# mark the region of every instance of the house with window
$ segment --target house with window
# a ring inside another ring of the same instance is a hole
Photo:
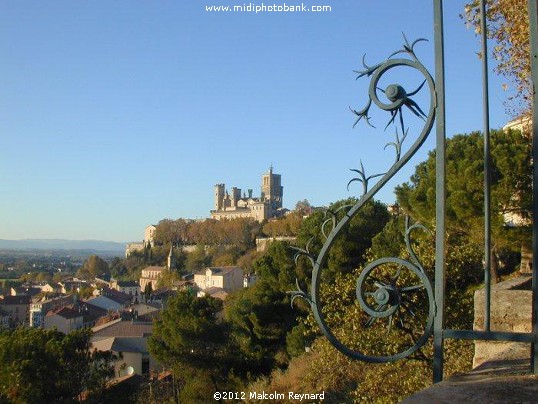
[[[140,302],[140,297],[141,289],[140,284],[135,281],[122,281],[111,279],[110,284],[110,288],[123,293],[127,295],[131,296],[131,301],[133,304]]]
[[[132,297],[131,295],[112,289],[108,288],[102,288],[100,296],[95,296],[86,300],[86,302],[92,305],[106,310],[110,312],[113,311],[120,311],[130,306]]]
[[[234,291],[243,287],[243,272],[242,268],[235,266],[225,266],[221,267],[207,267],[205,270],[194,275],[194,283],[199,291],[197,296],[202,296],[207,294],[212,295],[216,294],[220,290],[228,293]]]
[[[0,307],[0,330],[3,328],[9,328],[10,323],[9,322],[10,317],[8,312],[3,310]]]
[[[145,321],[133,318],[128,320],[121,318],[93,327],[92,330],[93,334],[91,339],[92,347],[100,351],[111,351],[122,356],[115,361],[115,371],[116,377],[120,377],[130,374],[148,375],[150,370],[155,368],[156,364],[150,356],[147,345],[147,338],[152,335],[153,325],[153,321]],[[142,306],[137,308],[142,310]]]
[[[152,359],[149,353],[147,345],[147,338],[139,337],[110,337],[101,339],[92,340],[92,348],[101,351],[110,351],[119,356],[114,363],[115,371],[115,378],[119,378],[127,375],[136,374],[145,376],[149,376],[150,370],[155,368],[156,364]]]
[[[94,305],[86,301],[77,301],[74,306],[75,309],[79,311],[83,314],[83,327],[88,328],[95,326],[97,322],[104,318],[108,315],[108,310]]]
[[[25,295],[33,297],[42,292],[41,288],[30,286],[32,285],[25,285],[17,287],[12,287],[9,293],[13,296],[21,296]]]
[[[84,280],[79,279],[75,278],[70,278],[57,283],[59,287],[61,293],[63,294],[67,294],[79,292],[81,288],[90,286],[90,284]]]
[[[55,328],[59,331],[67,334],[71,331],[83,328],[84,324],[84,314],[75,308],[71,307],[62,307],[49,311],[44,318],[44,329],[51,329]]]
[[[47,284],[41,284],[36,286],[41,290],[42,293],[61,293],[61,286],[57,285],[59,284],[49,283],[45,283]]]
[[[157,290],[157,284],[162,274],[162,272],[166,270],[166,267],[160,266],[149,266],[143,269],[142,268],[141,276],[139,281],[140,289],[143,293],[145,291],[148,284],[150,284],[152,290]]]
[[[161,277],[163,272],[167,270],[172,271],[176,266],[173,250],[173,245],[170,249],[167,260],[167,266],[149,266],[143,269],[142,268],[141,276],[139,280],[140,290],[143,294],[146,290],[147,285],[151,285],[151,290],[156,290],[158,282]]]
[[[77,295],[64,295],[48,299],[44,297],[40,300],[30,304],[29,324],[31,327],[42,328],[44,327],[44,320],[46,315],[49,311],[64,307],[70,305],[74,303]]]
[[[27,325],[29,318],[29,312],[31,301],[31,297],[27,295],[10,296],[0,297],[0,310],[8,314],[9,318],[9,327],[15,328],[21,325]]]

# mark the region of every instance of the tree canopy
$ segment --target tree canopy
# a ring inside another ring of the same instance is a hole
[[[447,140],[446,159],[447,185],[447,225],[450,230],[473,235],[478,226],[483,223],[484,200],[483,149],[483,137],[481,133],[475,132],[468,135],[457,135]],[[504,214],[516,214],[524,218],[529,218],[532,206],[531,193],[531,147],[519,131],[491,131],[491,178],[492,182],[491,195],[492,199],[491,204],[495,228],[499,236],[504,227]],[[431,151],[427,160],[419,164],[409,182],[396,187],[396,194],[399,205],[416,219],[426,224],[433,224],[435,217],[435,183],[436,179],[435,160],[435,151]]]
[[[518,131],[491,131],[491,209],[493,242],[492,249],[492,270],[496,272],[497,254],[501,248],[518,250],[523,243],[528,243],[530,239],[530,226],[525,224],[524,219],[529,219],[532,206],[532,192],[531,147],[526,138]],[[447,187],[446,206],[447,230],[451,236],[462,236],[478,245],[483,245],[484,214],[483,137],[481,133],[475,132],[468,135],[457,135],[447,140],[446,159]],[[435,151],[431,151],[427,160],[418,165],[410,181],[397,187],[396,192],[398,203],[407,214],[433,229],[435,221],[435,188],[436,184]],[[521,218],[523,224],[518,226],[509,226],[508,217]]]
[[[342,231],[330,250],[327,265],[330,272],[350,272],[358,267],[364,260],[364,254],[371,245],[373,237],[380,232],[388,221],[390,216],[385,205],[378,201],[368,201],[351,221],[346,229]],[[316,252],[320,250],[325,240],[322,231],[322,225],[328,217],[323,210],[318,210],[304,220],[297,238],[297,245],[304,246],[310,243],[310,252]],[[354,205],[357,201],[354,197],[345,200],[337,201],[329,206],[329,211],[335,212],[340,208],[347,205]],[[299,266],[299,271],[305,271],[305,275],[309,269],[305,268],[303,261]],[[337,213],[337,220],[342,219],[345,209]]]
[[[222,334],[216,319],[216,315],[222,308],[222,302],[210,297],[197,298],[195,294],[187,291],[182,291],[167,301],[167,306],[163,311],[160,319],[155,323],[154,331],[149,343],[150,350],[157,359],[167,365],[172,366],[178,362],[187,366],[207,366],[214,353],[215,347],[222,342]]]
[[[159,222],[156,227],[155,240],[158,244],[167,245],[233,245],[246,249],[251,248],[254,244],[255,235],[259,232],[260,224],[251,218],[224,219],[220,220],[209,219],[201,221],[186,220],[181,218],[176,220],[164,219]]]
[[[19,328],[14,330],[5,330],[0,332],[0,401],[35,403],[56,402],[74,402],[83,391],[92,392],[96,394],[103,392],[107,379],[114,374],[114,368],[112,364],[115,357],[111,352],[90,352],[90,338],[91,332],[87,330],[74,331],[66,335],[56,330],[46,330],[35,328]]]
[[[432,379],[431,361],[434,344],[428,343],[409,359],[385,364],[372,364],[351,359],[337,351],[324,336],[319,336],[319,328],[310,312],[304,321],[288,334],[288,349],[296,354],[285,371],[274,370],[270,376],[261,378],[249,385],[248,389],[252,391],[275,391],[282,393],[289,391],[325,391],[327,402],[398,402],[413,393],[429,386]],[[398,328],[396,320],[391,328],[386,319],[379,319],[370,326],[365,326],[368,318],[358,307],[356,297],[357,279],[361,268],[349,273],[337,273],[330,282],[323,281],[320,288],[320,298],[324,305],[325,321],[335,336],[347,345],[364,353],[377,356],[389,353],[401,352],[402,347],[414,343],[409,333],[416,336],[423,331],[423,325],[411,319],[408,313],[402,318],[407,330]],[[481,252],[475,245],[456,240],[447,254],[447,291],[450,304],[447,308],[446,319],[448,328],[465,329],[472,327],[473,316],[472,295],[475,287],[481,281],[478,275],[482,272]],[[468,341],[451,340],[445,343],[445,371],[447,375],[470,369],[474,346]],[[432,274],[435,257],[435,248],[431,234],[417,240],[415,249],[428,274]],[[390,240],[389,235],[401,236],[404,230],[400,219],[395,218],[388,223],[383,239]],[[403,245],[396,256],[410,258]],[[304,333],[315,338],[305,346]],[[419,308],[412,308],[416,316],[424,317]],[[387,250],[376,247],[377,252],[383,257]],[[369,251],[369,260],[381,257]],[[304,346],[312,347],[306,354]]]
[[[231,329],[231,337],[240,351],[244,361],[242,372],[246,370],[255,373],[267,373],[275,366],[281,366],[287,364],[286,341],[286,336],[297,323],[296,318],[299,313],[291,309],[289,292],[295,288],[296,271],[293,259],[293,253],[288,244],[283,242],[273,242],[265,254],[254,262],[253,269],[260,278],[252,287],[233,293],[225,303],[225,315]]]
[[[496,72],[508,78],[515,86],[515,99],[521,100],[521,106],[516,108],[517,112],[524,112],[529,109],[532,102],[532,88],[530,64],[529,21],[527,5],[527,0],[487,0],[487,23],[488,37],[495,41],[492,53],[498,63],[495,68]],[[478,0],[474,0],[466,4],[464,12],[462,16],[470,26],[474,27],[476,34],[480,33],[480,12]]]
[[[77,276],[84,278],[94,278],[101,275],[106,274],[106,275],[110,274],[110,271],[108,263],[100,257],[96,255],[92,255],[86,259],[81,267],[77,272]]]
[[[218,313],[222,310],[222,301],[209,297],[198,298],[195,293],[188,291],[181,291],[168,300],[167,304],[160,317],[154,324],[153,334],[148,341],[148,345],[151,355],[173,372],[180,381],[182,387],[179,398],[181,402],[202,402],[210,399],[212,392],[217,390],[221,382],[227,378],[227,368],[232,361],[225,357],[229,351],[227,347],[226,327],[219,319]],[[204,390],[200,391],[200,380],[204,380]]]

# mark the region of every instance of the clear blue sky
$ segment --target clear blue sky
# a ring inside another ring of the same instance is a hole
[[[393,133],[374,131],[361,124],[353,129],[354,118],[347,107],[361,108],[367,98],[363,81],[355,81],[354,69],[360,69],[364,52],[370,65],[383,60],[402,45],[402,31],[412,40],[423,36],[431,41],[417,46],[417,54],[433,74],[433,1],[302,0],[307,5],[330,5],[333,11],[321,13],[206,13],[205,5],[243,5],[251,2],[239,0],[49,0],[45,1],[3,0],[0,9],[0,239],[57,238],[141,241],[144,227],[163,218],[207,218],[213,202],[213,184],[222,182],[259,193],[261,176],[271,164],[282,177],[285,207],[292,208],[298,200],[306,199],[317,206],[358,194],[359,187],[345,188],[361,158],[371,174],[393,160],[393,151],[382,151]],[[449,0],[445,2],[447,68],[447,126],[449,135],[480,129],[482,124],[479,41],[459,17],[465,1]],[[492,127],[501,127],[509,118],[504,112],[501,78],[490,82]],[[415,167],[434,146],[433,135],[423,150],[378,197],[386,202],[394,201],[393,186],[407,180]],[[287,0],[286,5],[298,5],[301,1]],[[376,125],[383,129],[385,118]]]

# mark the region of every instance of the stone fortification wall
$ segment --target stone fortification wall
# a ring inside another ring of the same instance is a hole
[[[256,238],[256,249],[259,253],[260,252],[266,251],[270,243],[274,241],[287,241],[291,243],[295,242],[297,238],[293,237],[277,236],[278,237],[260,238]]]

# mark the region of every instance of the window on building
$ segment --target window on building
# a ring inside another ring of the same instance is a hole
[[[149,358],[143,358],[142,361],[142,374],[145,375],[149,374],[150,371],[150,367]]]

